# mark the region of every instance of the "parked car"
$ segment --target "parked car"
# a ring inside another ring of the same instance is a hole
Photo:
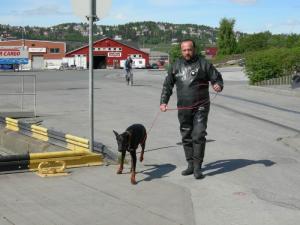
[[[159,67],[157,63],[153,63],[151,66],[152,69],[159,69]]]

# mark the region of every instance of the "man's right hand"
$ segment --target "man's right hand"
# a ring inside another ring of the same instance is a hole
[[[161,112],[166,112],[167,110],[167,104],[161,104],[160,107]]]

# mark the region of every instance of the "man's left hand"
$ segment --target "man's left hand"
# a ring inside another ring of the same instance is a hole
[[[222,90],[221,86],[218,84],[214,84],[213,87],[214,91],[219,92],[223,91]]]

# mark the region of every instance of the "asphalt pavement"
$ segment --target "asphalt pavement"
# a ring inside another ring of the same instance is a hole
[[[159,113],[159,102],[165,71],[134,70],[134,86],[126,86],[123,70],[95,70],[95,140],[103,143],[110,149],[116,152],[117,145],[112,130],[123,131],[132,123],[143,123],[148,129],[153,125],[146,144],[145,161],[137,164],[137,186],[131,185],[128,164],[123,175],[116,175],[117,165],[112,165],[72,170],[69,176],[57,178],[42,179],[32,173],[4,174],[0,175],[1,190],[0,195],[0,224],[44,224],[95,224],[112,225],[116,224],[163,225],[171,224],[194,225],[266,225],[297,225],[300,220],[300,150],[298,144],[300,129],[300,98],[292,94],[284,94],[274,91],[262,91],[248,86],[247,78],[239,67],[221,69],[225,83],[224,91],[217,95],[211,90],[211,109],[208,122],[208,140],[204,165],[205,180],[195,180],[192,176],[184,177],[180,175],[186,164],[182,147],[176,110]],[[88,86],[88,71],[49,71],[37,73],[37,110],[39,119],[43,120],[42,126],[83,137],[89,138]],[[19,107],[20,103],[18,98],[9,99],[1,97],[0,109],[14,109]],[[32,97],[24,99],[26,111],[32,109]],[[12,87],[20,88],[13,82],[6,80],[5,87],[8,91]],[[171,108],[176,107],[176,93],[174,93],[169,104]],[[25,88],[33,88],[29,83]]]

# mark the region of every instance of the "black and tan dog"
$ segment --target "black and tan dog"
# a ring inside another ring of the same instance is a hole
[[[136,178],[135,180],[136,170],[136,160],[137,162],[136,150],[140,144],[142,149],[140,157],[140,162],[142,162],[144,158],[144,153],[147,136],[146,130],[144,126],[140,124],[134,124],[132,125],[126,129],[126,131],[121,134],[119,134],[115,131],[113,131],[116,136],[116,138],[118,145],[118,151],[121,152],[121,160],[119,168],[117,172],[117,174],[122,174],[123,170],[123,166],[125,157],[127,151],[130,153],[131,157],[131,182],[132,184],[136,184]]]

